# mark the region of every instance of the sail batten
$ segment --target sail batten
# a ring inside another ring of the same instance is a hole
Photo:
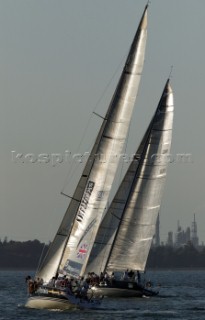
[[[107,112],[94,146],[85,166],[83,173],[68,207],[58,231],[44,261],[41,265],[37,275],[47,281],[58,272],[75,276],[81,275],[84,273],[100,222],[106,208],[108,199],[122,151],[124,143],[126,139],[132,115],[134,105],[137,94],[143,66],[144,62],[145,49],[147,36],[147,7],[146,7],[133,41],[123,70],[121,76]],[[60,254],[54,264],[53,258],[57,248]],[[64,242],[60,241],[58,233],[65,234]],[[80,199],[79,203],[73,199]]]

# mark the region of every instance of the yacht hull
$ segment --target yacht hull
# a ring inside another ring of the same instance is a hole
[[[92,289],[95,295],[101,295],[105,297],[136,297],[151,296],[155,296],[159,293],[156,291],[140,286],[135,283],[131,282],[120,281],[116,281],[109,285],[105,285],[93,286]]]
[[[82,309],[92,309],[97,308],[101,304],[101,300],[94,300],[88,301],[81,299],[76,298],[70,299],[57,298],[42,296],[32,296],[30,297],[29,297],[25,305],[25,307],[35,309],[40,309],[61,310],[66,310],[79,308]]]
[[[39,288],[36,292],[29,297],[25,305],[25,307],[29,308],[40,309],[54,309],[65,310],[77,308],[94,308],[100,305],[103,298],[96,295],[95,299],[93,296],[93,292],[91,289],[89,293],[88,293],[86,297],[80,297],[73,294],[68,294],[64,291],[53,288],[52,289],[48,288]]]
[[[29,308],[40,309],[54,309],[65,310],[74,308],[76,305],[72,303],[68,300],[63,299],[59,298],[46,297],[42,296],[33,296],[29,297],[26,303],[25,307]]]

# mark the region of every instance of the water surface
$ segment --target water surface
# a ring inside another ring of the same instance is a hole
[[[111,299],[105,298],[99,310],[86,310],[58,311],[40,310],[28,309],[24,307],[27,295],[27,290],[25,282],[25,277],[29,274],[34,275],[30,272],[26,271],[0,271],[0,320],[49,320],[53,319],[58,320],[82,320],[86,319],[93,320],[114,320],[112,319],[121,320],[131,319],[144,320],[167,320],[171,319],[198,320],[205,320],[205,271],[198,270],[196,271],[157,271],[147,272],[146,279],[152,279],[155,284],[161,283],[160,296],[148,298]]]

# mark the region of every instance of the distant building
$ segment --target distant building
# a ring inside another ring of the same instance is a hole
[[[197,234],[197,224],[195,218],[195,213],[194,215],[194,221],[192,222],[191,231],[191,240],[192,244],[196,247],[198,247],[199,243],[199,240]]]
[[[169,246],[173,247],[173,232],[171,231],[169,231],[168,234],[167,242],[167,246]]]
[[[155,240],[155,246],[159,246],[160,244],[160,225],[159,212],[158,215],[156,225]]]
[[[183,241],[183,231],[180,225],[180,223],[178,220],[177,225],[177,232],[175,234],[175,246],[178,247],[182,245]]]

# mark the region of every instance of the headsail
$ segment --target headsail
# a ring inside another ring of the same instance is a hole
[[[86,266],[89,256],[102,216],[104,212],[110,191],[118,165],[124,142],[126,138],[139,85],[144,61],[145,48],[147,36],[147,6],[146,6],[137,31],[132,44],[120,79],[101,128],[92,151],[87,161],[85,168],[57,233],[43,262],[38,270],[37,275],[47,281],[59,271],[59,263],[60,265],[60,272],[77,275],[82,274]]]
[[[129,168],[99,228],[87,267],[87,272],[95,270],[98,274],[101,271],[122,271],[128,268],[135,270],[144,270],[155,229],[156,221],[161,201],[165,181],[171,143],[173,119],[173,93],[168,80],[166,84],[159,104],[141,143]]]

